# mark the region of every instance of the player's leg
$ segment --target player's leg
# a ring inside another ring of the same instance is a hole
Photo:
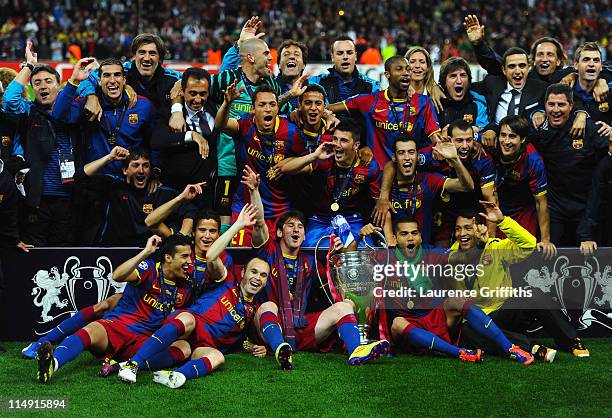
[[[472,328],[481,335],[492,341],[512,358],[525,365],[531,364],[534,360],[532,355],[522,349],[518,346],[512,344],[493,320],[478,307],[472,303],[472,301],[461,298],[450,298],[444,301],[444,308],[447,315],[458,314],[465,318]]]
[[[48,341],[55,344],[92,322],[99,319],[107,312],[113,309],[117,304],[122,295],[120,294],[115,294],[104,300],[94,305],[85,308],[79,311],[74,315],[63,321],[49,332],[36,341],[30,344],[22,350],[22,356],[28,359],[32,359],[36,357],[36,353],[38,348],[43,342]]]
[[[177,369],[171,372],[160,371],[154,373],[154,382],[162,384],[171,388],[179,388],[188,380],[203,377],[209,374],[214,370],[222,366],[225,360],[223,354],[217,349],[209,347],[199,347],[192,352],[192,359]]]
[[[121,366],[118,375],[122,381],[130,383],[135,383],[138,370],[140,366],[157,354],[162,352],[166,352],[173,342],[180,338],[181,340],[189,337],[195,328],[196,324],[196,320],[191,312],[183,311],[172,317],[160,328],[145,341],[133,357]]]
[[[190,357],[192,352],[189,342],[184,340],[178,340],[173,342],[171,346],[166,350],[156,353],[142,363],[140,370],[156,371],[166,369],[180,364]]]
[[[284,339],[278,315],[278,308],[276,304],[272,302],[264,302],[259,308],[255,317],[255,325],[258,333],[263,340],[267,343],[271,350],[275,353],[275,357],[279,365],[282,370],[292,370],[292,359],[293,349]]]
[[[357,320],[355,316],[352,304],[345,302],[337,302],[325,309],[319,317],[314,330],[316,342],[319,344],[326,340],[332,333],[337,330],[339,336],[346,346],[349,353],[349,364],[353,365],[357,365],[365,363],[371,360],[382,356],[388,351],[389,343],[385,340],[376,341],[366,345],[360,345],[360,335],[357,325]]]
[[[83,351],[89,349],[95,349],[96,351],[103,352],[107,350],[109,346],[108,336],[105,328],[98,322],[92,322],[84,328],[79,330],[59,343],[55,350],[50,342],[47,341],[40,345],[37,354],[38,369],[37,378],[40,383],[49,383],[52,375],[55,371],[67,363],[73,360]]]

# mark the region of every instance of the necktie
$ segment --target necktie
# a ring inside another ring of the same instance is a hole
[[[513,89],[509,92],[511,92],[511,97],[508,106],[507,116],[514,115],[516,114],[516,101],[515,103],[516,96],[520,94],[520,93],[517,89]]]
[[[203,111],[198,111],[196,114],[201,132],[202,135],[206,137],[207,136],[211,134],[211,130],[206,117]]]

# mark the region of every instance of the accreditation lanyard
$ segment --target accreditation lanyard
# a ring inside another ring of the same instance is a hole
[[[116,138],[118,133],[121,128],[123,120],[127,111],[127,104],[124,103],[121,113],[114,128],[111,128],[111,124],[110,119],[105,113],[104,120],[106,129],[103,128],[107,137],[108,144],[112,146],[116,145]]]
[[[160,264],[157,270],[160,287],[161,296],[160,301],[163,307],[163,314],[165,318],[170,310],[174,307],[178,291],[178,287],[176,284],[174,287],[171,299],[167,301],[166,293],[163,270]]]
[[[398,129],[400,133],[407,133],[406,118],[408,114],[409,116],[410,110],[410,106],[408,100],[403,104],[403,111],[401,123],[400,124],[400,119],[394,104],[393,99],[388,89],[387,91],[387,95],[389,98],[389,106],[395,120],[398,125]]]

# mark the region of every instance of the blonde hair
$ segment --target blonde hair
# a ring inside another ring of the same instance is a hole
[[[1,83],[4,90],[5,90],[10,82],[17,76],[17,72],[14,70],[10,68],[6,67],[0,67],[0,83]]]
[[[430,55],[428,51],[424,47],[418,46],[412,46],[405,54],[404,56],[409,62],[412,55],[417,52],[421,52],[425,56],[427,65],[428,66],[427,73],[424,80],[424,85],[427,92],[430,92],[435,83],[434,76],[434,72],[432,60]]]

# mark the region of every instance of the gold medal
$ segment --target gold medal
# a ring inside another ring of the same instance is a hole
[[[415,304],[414,305],[414,301],[410,300],[407,303],[407,308],[409,309],[413,309]]]
[[[331,209],[333,212],[337,212],[340,208],[339,204],[337,202],[333,202],[331,205]]]
[[[267,171],[267,176],[269,179],[273,179],[275,176],[275,172],[274,168],[269,168]]]
[[[108,141],[109,145],[110,145],[114,146],[116,142],[115,137],[115,136],[116,135],[112,134],[108,137]]]

